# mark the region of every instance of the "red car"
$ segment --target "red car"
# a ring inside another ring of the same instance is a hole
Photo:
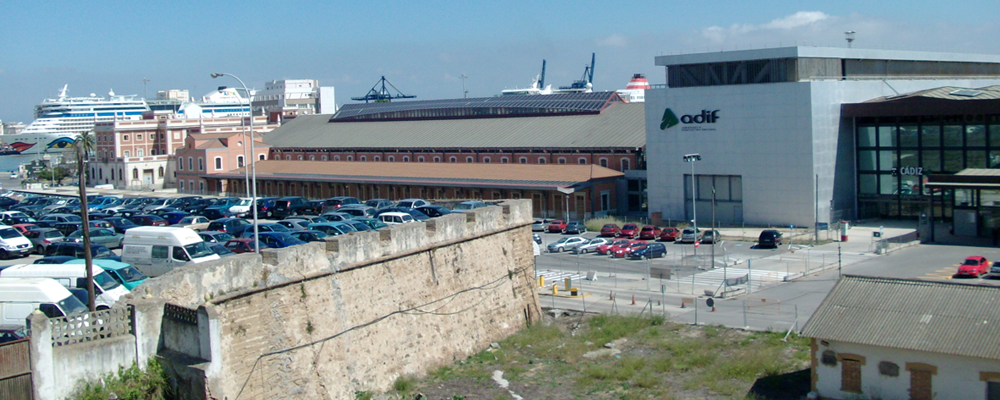
[[[631,253],[633,249],[644,247],[647,245],[647,242],[638,240],[632,240],[625,245],[617,247],[613,251],[610,255],[615,258],[623,258],[627,257]]]
[[[250,253],[254,252],[254,245],[255,247],[254,239],[250,238],[233,238],[226,242],[225,247],[231,251],[235,253]],[[262,249],[269,247],[265,243],[261,242],[259,247]]]
[[[561,233],[565,230],[566,226],[566,222],[563,220],[554,220],[550,222],[546,230],[550,233]]]
[[[616,237],[619,235],[621,228],[616,224],[605,224],[601,229],[599,236],[604,237]]]
[[[989,272],[989,262],[984,256],[972,256],[965,259],[965,261],[960,265],[956,276],[960,277],[964,276],[971,277],[978,277]]]
[[[633,239],[637,237],[639,232],[639,228],[637,224],[629,223],[622,227],[618,236],[625,238]]]
[[[676,241],[681,232],[680,230],[674,227],[666,227],[661,230],[658,240],[663,241],[667,241],[672,242]]]
[[[649,225],[641,228],[639,235],[639,239],[646,240],[654,240],[659,237],[661,232],[660,228],[655,226]]]
[[[10,226],[16,229],[23,234],[32,228],[37,226],[34,224],[29,223],[26,223],[22,224],[15,224]]]
[[[598,254],[605,255],[609,253],[615,246],[623,245],[627,245],[629,241],[626,239],[617,239],[619,240],[614,240],[604,244],[598,246],[596,250]]]

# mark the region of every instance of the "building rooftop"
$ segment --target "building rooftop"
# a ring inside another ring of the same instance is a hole
[[[994,85],[978,88],[966,88],[950,86],[946,86],[890,96],[874,98],[860,103],[842,104],[842,115],[846,117],[905,117],[916,116],[920,117],[933,116],[988,114],[996,114],[1000,103],[1000,86]]]
[[[1000,360],[1000,314],[1000,287],[959,283],[845,275],[827,296],[805,326],[801,335],[823,340],[832,340],[866,345]]]
[[[257,179],[292,180],[316,182],[359,182],[373,184],[444,185],[464,187],[488,187],[492,188],[507,187],[552,189],[600,179],[612,179],[624,176],[621,172],[594,165],[547,164],[543,165],[512,164],[454,163],[347,162],[266,160],[255,163]],[[215,178],[244,179],[243,167],[230,172],[205,176]]]
[[[1000,55],[988,54],[976,54],[890,50],[851,48],[798,46],[784,47],[684,54],[659,56],[655,57],[655,65],[660,66],[757,60],[775,59],[820,58],[864,60],[932,61],[939,62],[959,62],[1000,63]]]
[[[342,122],[412,120],[471,118],[501,118],[558,115],[597,114],[609,105],[623,101],[617,92],[606,92],[577,93],[565,94],[509,96],[412,101],[364,103],[346,104],[331,118],[329,122]]]
[[[584,114],[522,117],[518,118],[488,118],[400,121],[377,121],[346,123],[329,122],[331,115],[308,115],[296,117],[264,136],[265,142],[278,149],[438,149],[461,148],[498,148],[508,150],[546,148],[602,149],[611,148],[640,148],[646,145],[645,104],[614,103],[604,105],[599,112]],[[518,96],[521,97],[547,98],[561,95]],[[611,100],[612,91],[603,98]]]

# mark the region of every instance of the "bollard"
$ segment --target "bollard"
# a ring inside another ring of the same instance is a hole
[[[635,305],[636,305],[636,301],[635,296],[634,294],[632,297],[632,303],[630,304]]]
[[[545,279],[544,275],[540,276],[539,275],[538,282],[539,287],[544,287],[545,285]]]
[[[553,284],[552,289],[552,294],[553,296],[557,296],[558,294],[558,284]]]
[[[576,287],[571,287],[570,290],[571,296],[575,296],[574,297],[579,295],[579,289]]]
[[[609,300],[614,300],[614,296],[613,291],[610,291],[609,294]]]
[[[571,287],[571,278],[569,277],[565,277],[564,280],[564,290],[569,291]]]

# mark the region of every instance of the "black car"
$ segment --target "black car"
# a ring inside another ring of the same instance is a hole
[[[758,241],[758,248],[763,248],[767,247],[776,248],[782,244],[782,233],[776,230],[763,230],[759,236]]]
[[[210,220],[233,217],[234,215],[229,212],[228,208],[214,207],[215,206],[204,209],[203,213],[201,214]]]
[[[564,233],[569,234],[582,234],[588,231],[587,230],[584,223],[579,221],[572,221],[568,222],[564,230]]]
[[[273,212],[274,204],[277,198],[271,197],[265,198],[257,198],[256,204],[258,216],[266,218],[270,218],[273,216]]]
[[[69,236],[73,232],[77,230],[82,229],[83,224],[81,220],[78,222],[64,222],[56,223],[53,227],[61,232],[65,236]]]
[[[110,223],[116,232],[124,234],[127,229],[139,226],[127,218],[117,217],[109,217],[102,220]]]
[[[667,253],[665,245],[659,242],[651,242],[643,247],[633,248],[631,252],[627,255],[631,259],[640,259],[644,258],[649,259],[659,257],[664,257]]]
[[[15,199],[8,197],[0,197],[0,209],[5,210],[7,210],[11,207],[19,203]]]
[[[278,218],[283,218],[289,215],[294,215],[301,214],[304,207],[308,204],[308,200],[303,197],[296,196],[282,198],[275,201],[275,206],[273,210],[273,215]]]
[[[215,205],[220,199],[213,199],[201,198],[203,199],[192,200],[187,206],[183,208],[183,211],[193,214],[199,215],[203,215],[203,211],[208,207]]]
[[[414,209],[424,214],[431,218],[438,217],[452,213],[452,211],[445,207],[432,205],[425,206],[421,206]]]
[[[84,247],[84,243],[78,242],[58,242],[50,245],[45,249],[45,257],[54,256],[71,256],[77,258],[85,258]],[[90,244],[91,253],[93,258],[116,258],[118,257],[105,246],[97,244]]]
[[[326,204],[324,200],[312,200],[307,203],[301,210],[301,214],[312,215],[318,215],[322,214]]]
[[[207,231],[218,231],[227,233],[236,237],[240,236],[248,228],[252,229],[253,224],[241,218],[223,218],[210,222],[207,228]]]

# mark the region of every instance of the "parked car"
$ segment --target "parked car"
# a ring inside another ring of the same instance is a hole
[[[566,226],[566,222],[563,220],[552,220],[546,228],[549,233],[562,233]]]
[[[588,232],[584,223],[579,221],[572,221],[567,223],[565,229],[564,227],[563,233],[568,234],[575,234],[579,235]]]
[[[7,324],[3,325],[0,325],[0,344],[24,339],[27,337],[26,328],[24,325],[16,325]]]
[[[611,241],[611,239],[599,237],[590,240],[573,248],[572,251],[575,254],[586,254],[592,252],[596,252],[598,247]]]
[[[682,230],[680,238],[680,243],[693,243],[702,239],[703,232],[699,228],[696,233],[695,228],[689,227]]]
[[[645,247],[648,243],[644,241],[636,240],[631,240],[627,245],[618,246],[612,251],[610,255],[615,258],[626,258],[635,248]]]
[[[717,240],[721,240],[721,234],[716,230],[706,230],[702,236],[702,243],[716,243]]]
[[[356,231],[353,227],[343,222],[326,222],[324,223],[315,223],[309,225],[309,230],[317,230],[325,233],[330,236],[336,236]]]
[[[130,220],[126,218],[120,217],[111,217],[101,220],[107,222],[114,228],[116,232],[121,233],[125,233],[126,230],[130,228],[139,226]]]
[[[668,242],[673,242],[677,240],[681,233],[681,231],[674,227],[666,227],[661,230],[658,240]]]
[[[256,202],[256,206],[258,211],[258,216],[264,218],[269,218],[273,217],[273,212],[274,204],[277,198],[269,197],[267,198],[258,198]]]
[[[464,201],[455,205],[453,208],[454,211],[459,211],[475,209],[476,208],[487,207],[487,204],[481,201]]]
[[[533,240],[536,244],[542,244],[542,240],[539,234],[534,233],[532,234]]]
[[[237,253],[250,253],[254,252],[255,246],[255,240],[248,238],[235,238],[230,240],[225,243],[225,247],[232,252]],[[260,249],[268,248],[264,242],[260,242],[259,245]]]
[[[621,229],[617,224],[605,224],[601,229],[599,236],[604,237],[618,237],[620,233]]]
[[[241,198],[237,204],[230,206],[228,214],[242,218],[246,218],[252,214],[251,208],[251,204],[254,200],[250,198]]]
[[[47,256],[36,259],[32,264],[62,264],[78,258],[71,256],[64,256],[60,255],[58,256]]]
[[[348,220],[354,218],[354,216],[350,214],[335,211],[331,211],[325,213],[321,215],[326,221],[332,222],[336,221],[337,222]]]
[[[65,241],[52,244],[45,249],[45,256],[56,256],[58,255],[71,256],[75,258],[84,258],[85,256],[83,243]],[[90,246],[92,258],[108,258],[121,260],[105,246],[92,243]]]
[[[65,237],[59,230],[52,228],[34,228],[23,233],[23,235],[31,241],[37,254],[44,254],[45,250],[50,244],[63,241]]]
[[[272,232],[288,233],[291,231],[289,229],[281,224],[277,223],[259,223],[257,227],[257,233]],[[251,223],[240,235],[240,237],[252,237],[254,233],[254,229]]]
[[[350,205],[346,205],[339,208],[335,211],[345,214],[348,214],[356,218],[366,218],[371,217],[375,215],[376,209],[363,204],[354,204]]]
[[[532,230],[533,232],[546,231],[548,226],[551,221],[547,219],[535,219],[532,225]]]
[[[12,225],[10,226],[14,228],[23,234],[29,230],[38,227],[37,223],[34,224],[28,223],[24,224],[18,224]]]
[[[81,220],[80,222],[64,222],[55,224],[53,227],[61,232],[64,236],[68,236],[77,230],[82,229],[83,224]]]
[[[299,239],[291,235],[287,232],[261,232],[259,235],[259,240],[262,245],[265,244],[270,248],[283,248],[295,245],[305,244],[306,242]],[[250,239],[254,239],[251,236]]]
[[[993,275],[1000,276],[1000,261],[994,261],[990,269],[990,275]]]
[[[581,244],[589,240],[582,237],[576,236],[574,237],[565,237],[556,242],[549,244],[547,247],[548,252],[561,252],[570,250],[574,247]]]
[[[326,205],[324,200],[310,200],[301,210],[301,214],[308,215],[319,215],[323,214],[324,209]]]
[[[664,257],[667,253],[666,247],[663,243],[649,242],[646,246],[635,248],[630,252],[629,257],[631,259],[640,259],[644,258],[649,259],[659,257]]]
[[[404,199],[399,202],[394,206],[404,208],[410,208],[410,209],[419,207],[427,205],[431,205],[431,203],[427,201],[422,199],[411,198],[409,199]]]
[[[190,215],[185,216],[178,221],[172,226],[179,227],[188,227],[197,231],[206,228],[211,221],[205,216],[194,215]]]
[[[342,221],[345,223],[354,227],[356,231],[360,232],[372,230],[372,228],[365,223],[357,220],[353,220]]]
[[[619,233],[618,237],[633,239],[638,237],[639,231],[640,229],[638,225],[633,223],[628,223],[623,225]]]
[[[207,228],[208,231],[218,231],[227,233],[234,236],[239,236],[248,228],[252,229],[252,224],[244,219],[240,218],[224,218],[218,220],[212,221]]]
[[[235,237],[227,232],[215,231],[204,231],[197,234],[202,238],[204,242],[208,243],[217,244],[224,244],[231,239]]]
[[[138,225],[143,226],[167,226],[167,222],[162,218],[158,216],[150,214],[140,214],[138,215],[134,215],[128,218],[133,222]]]
[[[432,218],[450,214],[452,211],[442,206],[428,205],[414,208],[414,210],[418,211]]]
[[[412,222],[416,222],[416,221],[411,214],[400,212],[387,212],[379,215],[379,219],[384,223],[388,225],[400,224]]]
[[[324,241],[324,238],[330,236],[324,232],[316,230],[305,230],[303,231],[299,231],[291,232],[291,235],[303,241],[308,242],[320,242]]]
[[[761,232],[758,238],[758,243],[757,247],[762,248],[769,247],[776,248],[782,244],[782,233],[777,230],[769,229]]]
[[[276,222],[279,224],[287,228],[288,228],[289,232],[301,231],[308,230],[308,225],[312,223],[308,220],[302,219],[290,219],[286,218],[286,219]]]
[[[226,247],[225,248],[225,244],[216,243],[210,244],[207,246],[216,254],[221,258],[237,254]]]
[[[610,240],[604,244],[597,246],[596,251],[598,254],[603,255],[609,254],[612,250],[614,248],[617,246],[627,245],[629,241],[628,239],[613,239],[615,240]]]
[[[384,208],[393,206],[393,202],[386,199],[377,198],[371,199],[366,200],[364,204],[373,208],[377,210]]]
[[[118,233],[111,229],[90,229],[89,236],[91,244],[99,244],[108,247],[109,249],[118,248],[122,248],[125,234]],[[73,232],[65,238],[65,241],[79,242],[83,242],[83,232],[82,229]]]
[[[644,240],[655,240],[660,235],[661,231],[658,227],[652,225],[643,226],[640,230],[639,235],[639,239]]]
[[[990,263],[984,256],[970,256],[965,259],[963,263],[959,267],[955,277],[978,277],[986,274],[989,270]]]
[[[371,218],[359,218],[355,220],[361,222],[362,222],[369,226],[373,230],[375,230],[387,227],[388,226],[379,219]]]
[[[83,219],[79,216],[74,214],[70,214],[50,213],[38,220],[39,221],[51,221],[55,223],[64,222],[79,222]]]
[[[357,198],[348,196],[338,196],[323,200],[324,204],[323,210],[333,210],[338,209],[344,206],[353,205],[357,205],[362,204]]]
[[[273,211],[273,216],[279,218],[283,218],[289,215],[294,215],[301,214],[302,209],[308,204],[308,200],[303,197],[297,196],[287,197],[281,198],[275,201],[275,205]]]
[[[177,224],[186,217],[192,215],[183,211],[173,211],[175,212],[170,212],[162,214],[161,217],[170,225],[175,225]]]
[[[389,207],[378,210],[372,218],[380,218],[382,214],[390,212],[405,213],[410,215],[414,220],[419,221],[424,221],[430,218],[425,214],[417,210],[417,209],[401,207]]]

